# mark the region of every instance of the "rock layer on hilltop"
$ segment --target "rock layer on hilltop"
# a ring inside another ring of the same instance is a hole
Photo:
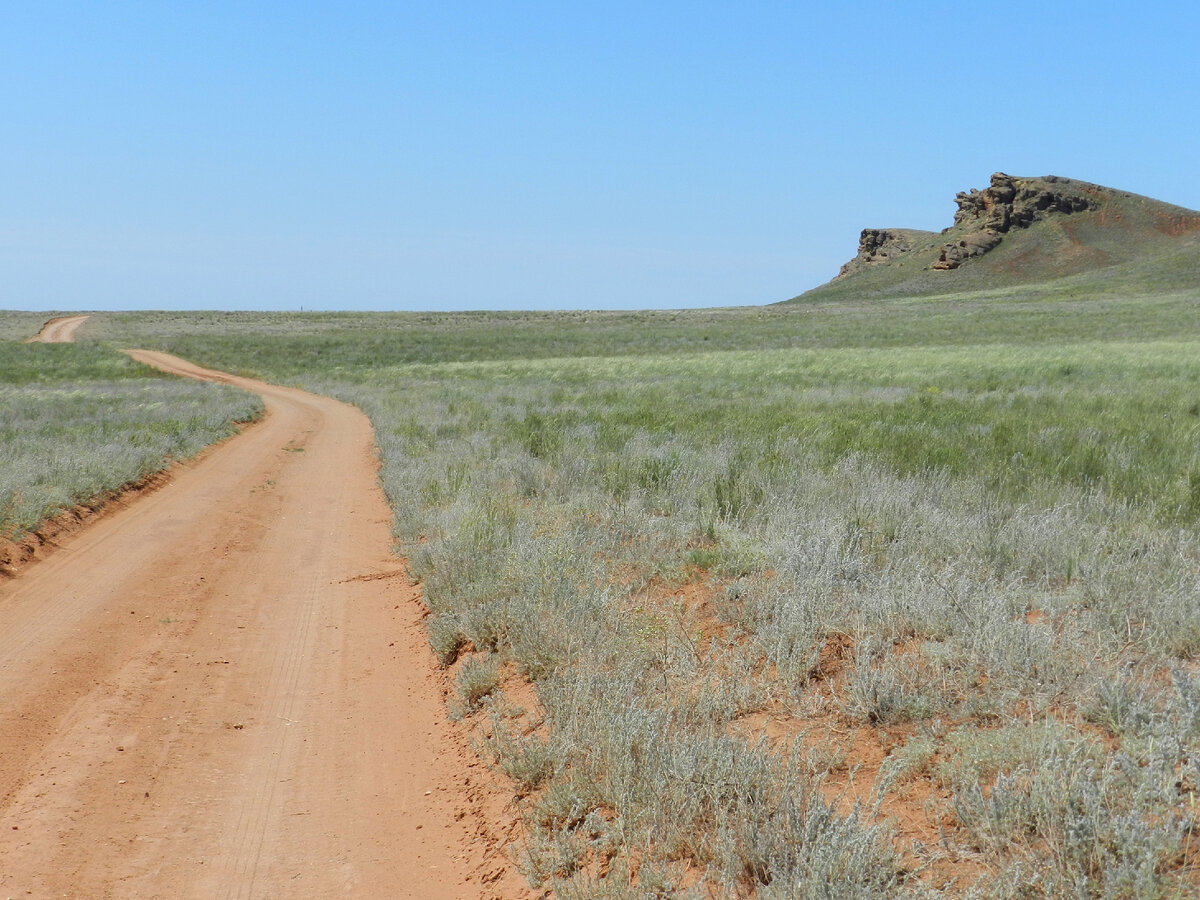
[[[921,244],[922,240],[930,237],[934,233],[907,229],[865,229],[861,232],[858,252],[855,258],[843,265],[838,277],[847,276],[865,267],[885,263],[902,254],[909,252]]]
[[[857,255],[843,266],[834,279],[802,296],[901,296],[1030,284],[1099,271],[1138,270],[1132,277],[1181,286],[1200,281],[1200,213],[1138,195],[1060,176],[1018,177],[999,172],[992,175],[988,188],[958,192],[953,224],[940,232],[898,228],[868,228],[861,232]]]
[[[1097,187],[1051,176],[1038,179],[1018,179],[1003,173],[994,173],[988,189],[957,193],[955,200],[959,208],[954,218],[954,227],[968,232],[957,240],[943,244],[931,268],[939,270],[955,269],[967,259],[984,254],[998,245],[1005,234],[1014,228],[1027,228],[1035,222],[1052,215],[1082,212],[1092,206],[1085,190]]]

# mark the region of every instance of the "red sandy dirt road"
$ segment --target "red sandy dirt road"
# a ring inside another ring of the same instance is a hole
[[[74,332],[90,315],[76,315],[49,319],[35,337],[27,339],[26,343],[67,343],[74,342]]]
[[[360,411],[330,399],[205,370],[165,354],[131,350],[136,359],[179,374],[234,383],[264,396],[265,420],[176,471],[169,484],[73,535],[53,555],[0,582],[0,897],[68,898],[526,898],[532,894],[503,853],[502,802],[487,772],[445,718],[444,681],[425,642],[421,604],[390,549],[390,512],[378,487],[371,427]]]

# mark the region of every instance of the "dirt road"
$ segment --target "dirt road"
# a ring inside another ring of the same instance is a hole
[[[74,342],[74,333],[82,323],[90,317],[89,315],[78,315],[66,317],[59,317],[48,320],[36,336],[28,339],[25,343],[65,343]]]
[[[389,511],[377,485],[371,426],[359,411],[330,399],[210,372],[164,354],[134,351],[135,358],[175,373],[230,382],[261,393],[268,407],[265,420],[178,471],[168,485],[76,534],[56,553],[0,584],[0,898],[517,898],[530,896],[526,885],[499,850],[498,828],[486,820],[500,805],[487,773],[445,718],[442,681],[425,641],[419,602],[390,551]]]

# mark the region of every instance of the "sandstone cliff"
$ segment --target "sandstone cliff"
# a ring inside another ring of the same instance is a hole
[[[886,263],[905,253],[909,252],[931,237],[935,233],[908,229],[864,229],[860,236],[859,248],[856,257],[842,266],[838,277],[844,277],[869,266]]]
[[[1048,216],[1081,212],[1092,207],[1086,192],[1096,186],[1051,176],[1035,179],[1020,179],[1001,173],[994,173],[988,189],[957,193],[955,200],[959,208],[955,215],[953,228],[965,232],[955,240],[943,244],[931,268],[940,270],[955,269],[967,259],[987,253],[998,245],[1006,233],[1015,228],[1025,228]]]

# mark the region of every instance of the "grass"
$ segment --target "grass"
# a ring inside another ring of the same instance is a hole
[[[61,314],[50,312],[36,312],[9,310],[0,310],[0,341],[13,341],[18,342],[26,340],[36,334],[47,320]]]
[[[877,301],[840,298],[833,301],[809,301],[766,307],[647,312],[371,313],[116,313],[92,318],[85,326],[87,335],[131,346],[169,345],[182,355],[201,356],[228,369],[244,368],[289,381],[331,377],[340,382],[377,381],[381,369],[404,365],[515,360],[601,358],[737,350],[972,346],[983,345],[1058,345],[1092,341],[1200,339],[1200,295],[1195,289],[1151,291],[1063,279],[1053,284]]]
[[[869,304],[851,301],[688,313],[381,315],[194,314],[113,316],[91,323],[98,337],[172,350],[202,363],[303,385],[360,404],[374,420],[397,537],[424,589],[432,646],[456,677],[463,714],[480,730],[483,753],[512,778],[527,824],[523,855],[529,877],[566,897],[828,896],[990,896],[1171,897],[1197,893],[1195,793],[1200,782],[1200,531],[1200,353],[1198,293],[1091,294],[1066,278],[1066,284]],[[512,707],[503,673],[514,669],[535,686],[537,703]]]
[[[0,340],[0,444],[5,462],[0,471],[0,537],[16,538],[59,510],[79,504],[94,504],[176,460],[186,458],[233,431],[232,422],[254,419],[262,409],[258,399],[232,388],[191,383],[158,374],[116,352],[94,344],[27,344]]]

